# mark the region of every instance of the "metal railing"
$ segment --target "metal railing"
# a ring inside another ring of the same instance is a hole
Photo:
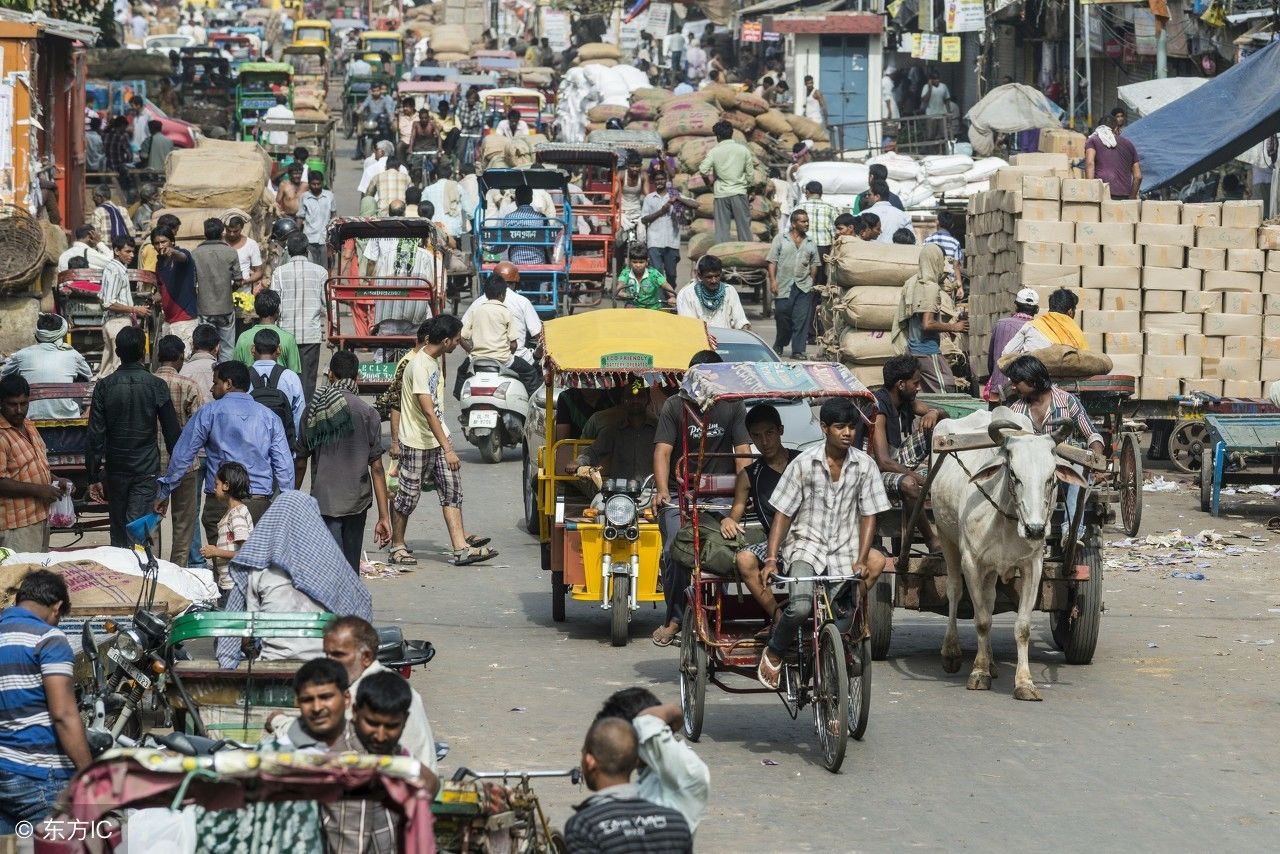
[[[850,151],[868,151],[877,155],[885,150],[887,140],[892,139],[896,151],[906,154],[922,155],[931,154],[944,154],[948,152],[953,132],[954,121],[951,116],[921,116],[904,117],[897,119],[873,119],[828,126],[832,149],[838,153]]]

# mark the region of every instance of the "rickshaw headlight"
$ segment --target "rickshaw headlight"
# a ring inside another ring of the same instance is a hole
[[[132,628],[118,634],[115,639],[115,645],[125,659],[135,663],[141,660],[145,653],[145,649],[137,630]]]
[[[604,506],[605,517],[610,524],[619,528],[629,526],[636,520],[636,505],[632,499],[624,495],[615,495],[608,499]]]

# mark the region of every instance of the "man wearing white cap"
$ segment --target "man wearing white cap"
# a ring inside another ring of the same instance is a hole
[[[1039,308],[1039,294],[1033,289],[1028,287],[1020,289],[1015,296],[1015,313],[1010,317],[997,320],[993,326],[987,367],[989,375],[986,396],[988,400],[999,400],[1007,383],[1005,375],[1000,371],[997,362],[1007,345],[1025,324],[1032,320]]]

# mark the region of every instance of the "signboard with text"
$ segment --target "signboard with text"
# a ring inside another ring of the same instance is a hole
[[[983,0],[946,0],[946,29],[947,33],[983,31],[985,27],[985,16]]]
[[[750,42],[761,42],[763,38],[763,27],[762,22],[756,21],[744,21],[741,26],[741,41],[745,43]]]

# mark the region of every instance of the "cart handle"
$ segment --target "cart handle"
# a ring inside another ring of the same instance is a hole
[[[776,584],[792,584],[802,582],[841,582],[857,580],[862,580],[863,576],[859,573],[839,575],[821,575],[793,577],[793,576],[776,575],[772,577],[771,583]]]

